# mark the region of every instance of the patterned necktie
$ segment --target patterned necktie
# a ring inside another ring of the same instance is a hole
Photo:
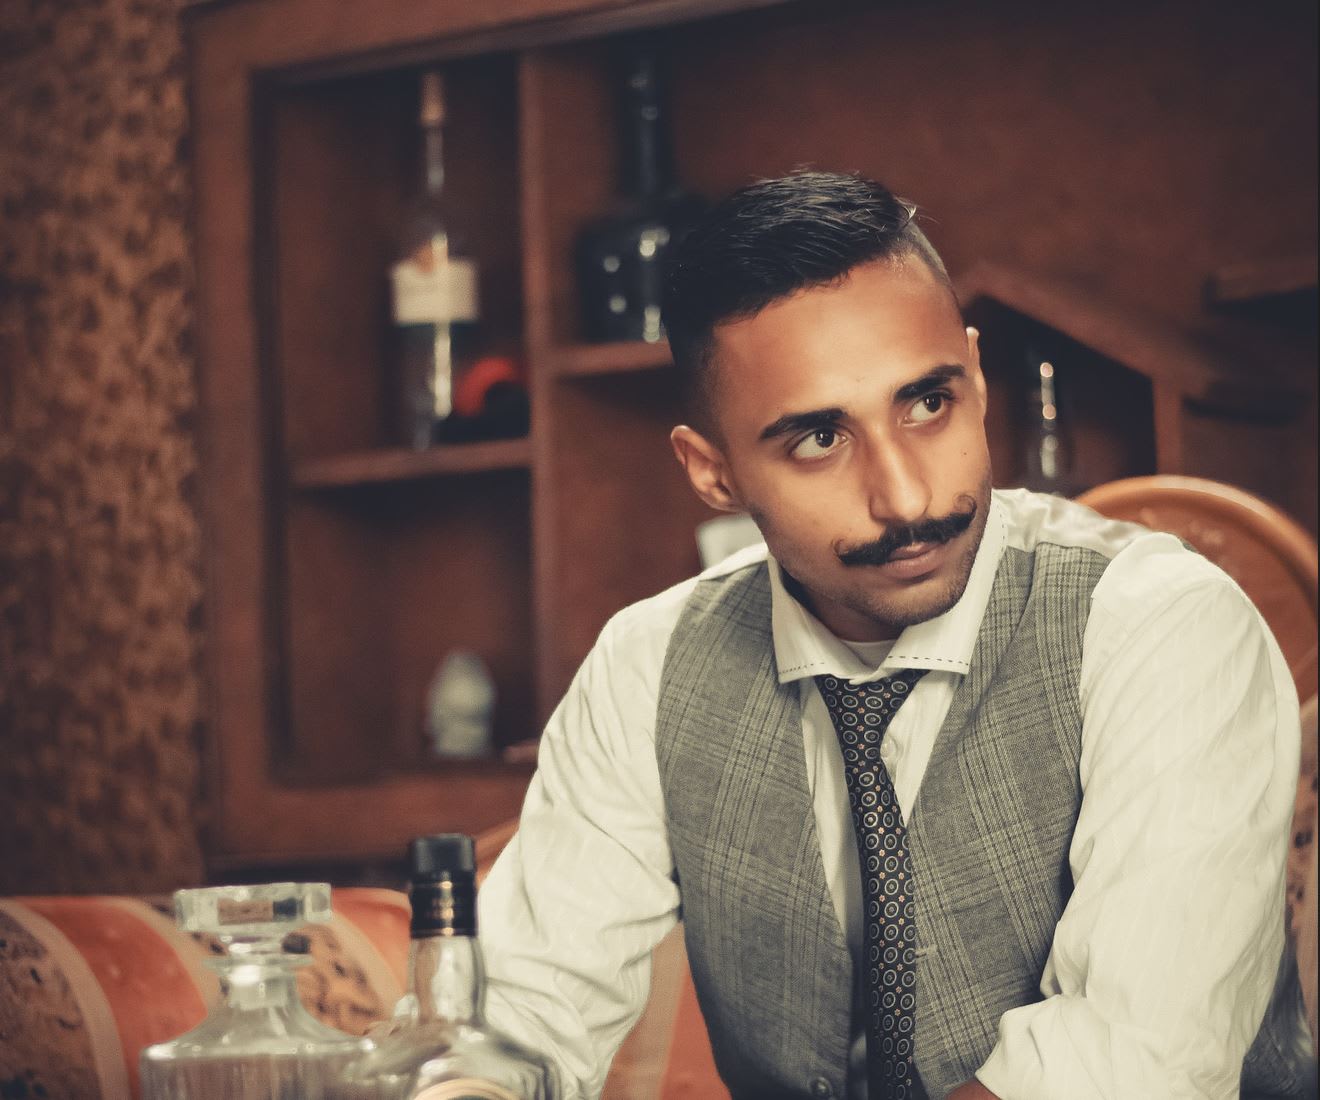
[[[870,1100],[913,1100],[925,1097],[914,1072],[916,981],[916,937],[913,872],[901,810],[880,751],[884,732],[916,683],[925,673],[925,669],[909,669],[876,681],[855,686],[830,675],[815,678],[839,738],[860,861],[864,912],[865,992],[867,1039],[868,1093]]]

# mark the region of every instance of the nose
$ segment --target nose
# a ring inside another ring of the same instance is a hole
[[[913,452],[892,437],[883,441],[872,441],[864,473],[866,497],[871,518],[886,527],[897,525],[910,525],[928,516],[932,498],[931,489],[926,469]]]

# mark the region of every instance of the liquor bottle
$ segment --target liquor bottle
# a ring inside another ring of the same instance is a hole
[[[401,442],[421,450],[436,442],[454,415],[454,395],[464,368],[474,359],[478,311],[478,273],[474,261],[458,253],[450,230],[444,200],[445,175],[443,137],[446,107],[441,73],[430,70],[422,75],[419,118],[422,140],[422,175],[420,192],[406,218],[398,261],[390,269],[397,364],[397,433]]]
[[[637,42],[623,55],[622,116],[621,196],[611,214],[588,226],[579,239],[577,254],[578,278],[585,333],[589,339],[601,341],[639,340],[658,343],[664,335],[660,317],[663,263],[666,252],[675,247],[705,207],[699,198],[682,190],[675,182],[671,146],[664,116],[658,64],[654,50]]]
[[[143,1100],[329,1100],[336,1095],[338,1081],[346,1066],[372,1048],[369,1040],[353,1037],[320,1023],[305,1010],[298,996],[294,973],[311,959],[284,951],[284,936],[307,923],[322,923],[330,919],[330,887],[323,883],[280,883],[271,885],[218,887],[177,891],[174,897],[177,924],[185,931],[215,934],[228,953],[207,961],[221,975],[221,998],[198,1027],[175,1039],[146,1048],[139,1059]]]
[[[1028,405],[1025,456],[1025,486],[1033,490],[1071,496],[1075,489],[1073,473],[1071,440],[1060,412],[1055,366],[1028,347],[1025,355],[1028,372]]]
[[[403,1008],[384,1028],[372,1032],[376,1047],[353,1064],[344,1074],[342,1096],[355,1100],[554,1100],[554,1076],[546,1061],[493,1029],[483,1021],[484,972],[476,925],[475,857],[472,838],[459,833],[416,838],[408,847],[412,914],[409,989]]]

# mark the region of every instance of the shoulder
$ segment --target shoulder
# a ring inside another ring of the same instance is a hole
[[[995,500],[1005,518],[1007,547],[1032,553],[1045,546],[1093,554],[1106,561],[1111,561],[1132,544],[1151,537],[1175,540],[1170,536],[1160,536],[1140,525],[1106,517],[1075,501],[1022,489],[996,490]]]
[[[1003,505],[1009,547],[1037,557],[1084,558],[1095,585],[1090,589],[1086,649],[1091,657],[1102,639],[1107,650],[1140,632],[1154,631],[1184,638],[1191,634],[1199,635],[1198,650],[1230,639],[1235,645],[1256,634],[1271,638],[1255,606],[1226,572],[1172,534],[1153,531],[1138,524],[1105,517],[1074,501],[1021,490],[996,491],[996,500]]]
[[[1022,490],[1002,490],[995,493],[1005,518],[1007,547],[1035,557],[1037,570],[1055,568],[1060,560],[1082,568],[1092,580],[1089,593],[1088,636],[1101,626],[1106,634],[1127,636],[1177,607],[1189,607],[1214,618],[1219,625],[1232,623],[1251,630],[1262,624],[1255,607],[1228,574],[1172,534],[1153,531],[1138,524],[1106,517],[1075,501]]]
[[[644,654],[660,662],[677,625],[699,590],[716,589],[749,577],[766,565],[768,552],[763,542],[740,550],[697,575],[684,580],[657,594],[627,606],[613,616],[603,628],[596,649],[605,653],[637,655]]]

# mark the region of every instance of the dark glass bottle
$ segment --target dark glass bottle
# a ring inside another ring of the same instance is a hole
[[[1055,365],[1029,346],[1025,354],[1028,392],[1024,463],[1024,485],[1033,490],[1070,496],[1076,491],[1073,465],[1072,442],[1066,421],[1061,412]]]
[[[422,75],[419,119],[422,141],[422,177],[418,195],[406,215],[398,260],[391,268],[392,299],[395,328],[395,435],[398,442],[423,450],[444,435],[444,426],[455,416],[454,401],[464,367],[474,359],[478,306],[478,273],[474,262],[456,251],[444,202],[445,173],[443,135],[446,109],[441,73],[430,70]]]
[[[388,1027],[372,1033],[377,1048],[357,1061],[344,1075],[343,1097],[361,1100],[555,1100],[554,1075],[545,1060],[487,1025],[483,1019],[484,971],[476,924],[475,853],[471,836],[444,834],[415,839],[408,847],[412,915],[408,997]]]
[[[585,335],[594,341],[660,341],[664,335],[660,316],[663,262],[666,252],[678,243],[704,208],[704,202],[676,185],[671,145],[666,124],[656,51],[645,44],[634,44],[623,55],[620,197],[613,212],[588,226],[579,239],[577,254],[578,279]]]

